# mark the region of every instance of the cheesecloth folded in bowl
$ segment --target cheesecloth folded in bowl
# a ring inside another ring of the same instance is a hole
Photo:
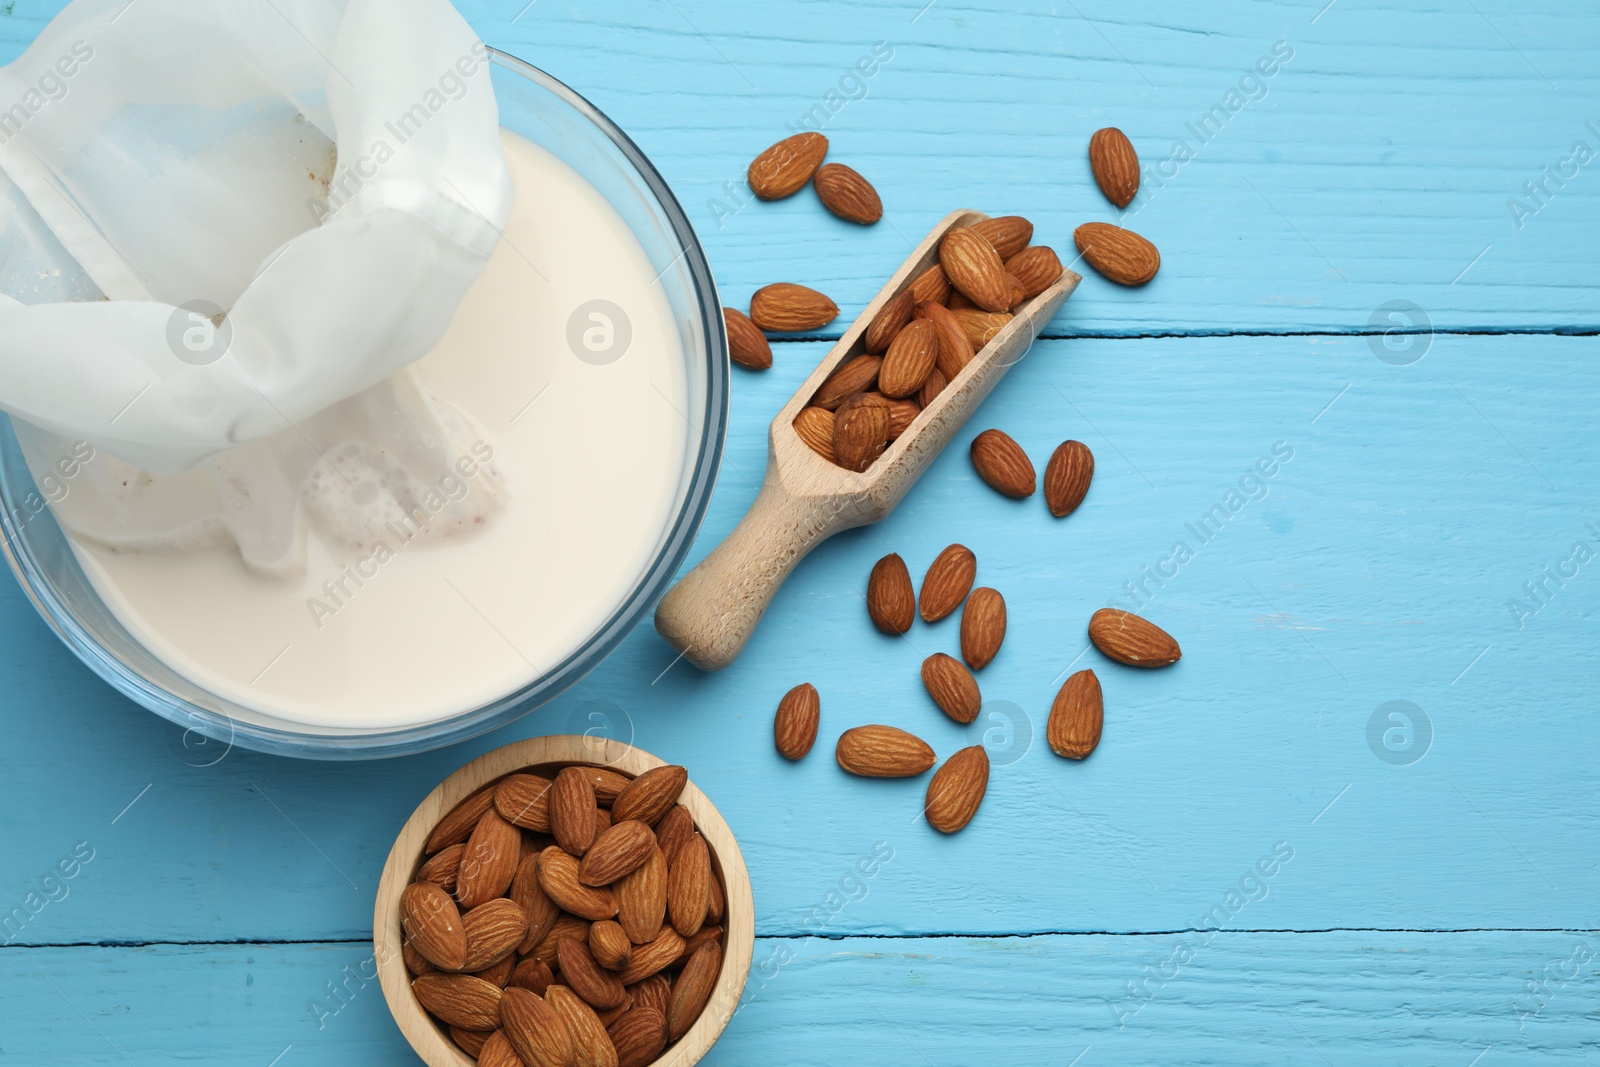
[[[67,527],[116,548],[171,551],[234,542],[252,569],[284,576],[303,568],[306,516],[354,546],[438,478],[481,434],[468,417],[429,396],[405,369],[435,346],[494,247],[513,200],[485,47],[445,0],[74,0],[0,77],[0,394],[36,475],[86,441],[95,458],[55,513]],[[434,515],[437,529],[468,528],[498,504],[498,480],[466,513]]]

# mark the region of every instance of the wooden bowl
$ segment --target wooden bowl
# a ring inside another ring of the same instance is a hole
[[[436,824],[460,802],[490,782],[522,770],[551,775],[562,767],[575,764],[602,766],[632,778],[666,762],[632,746],[590,736],[564,735],[526,739],[488,753],[454,772],[422,801],[401,831],[389,855],[378,888],[374,919],[375,957],[385,998],[398,1026],[420,1058],[431,1067],[475,1067],[475,1061],[460,1050],[415,999],[401,951],[400,897],[423,863],[423,846]],[[715,873],[721,878],[726,898],[722,971],[703,1012],[684,1036],[666,1048],[653,1067],[688,1067],[699,1062],[717,1040],[737,1007],[749,974],[754,944],[754,907],[747,868],[728,825],[691,779],[679,799],[707,844]]]

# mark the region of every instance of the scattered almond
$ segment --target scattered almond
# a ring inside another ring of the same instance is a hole
[[[979,670],[989,664],[998,652],[1006,635],[1007,621],[1006,605],[1000,593],[992,588],[978,587],[968,596],[962,615],[960,641],[963,658],[972,669]]]
[[[990,763],[986,749],[981,744],[962,749],[949,758],[930,780],[926,795],[925,812],[928,822],[938,831],[948,834],[957,832],[966,826],[975,815],[985,794],[989,777]]]
[[[1181,659],[1181,651],[1176,641],[1161,628],[1137,615],[1119,609],[1103,608],[1094,613],[1089,624],[1088,632],[1091,642],[1107,657],[1125,665],[1149,668],[1166,667]]]
[[[789,283],[773,283],[758,289],[752,296],[749,316],[761,329],[777,332],[793,332],[819,329],[837,317],[839,310],[836,304],[824,294],[805,286]]]
[[[748,316],[732,308],[723,308],[731,361],[752,370],[762,370],[772,367],[772,352],[770,344],[765,335]]]
[[[940,264],[953,287],[962,292],[979,307],[992,312],[1005,312],[1010,306],[1010,292],[1002,259],[988,240],[970,228],[956,227],[946,232],[940,242],[939,250]]]
[[[903,730],[888,725],[870,725],[852,728],[840,736],[836,748],[836,760],[845,771],[859,776],[888,778],[913,777],[926,772],[933,764],[936,758],[932,748],[919,738]]]
[[[1098,130],[1092,135],[1089,145],[1089,159],[1093,176],[1104,195],[1119,208],[1126,208],[1137,194],[1140,178],[1139,165],[1136,153],[1130,141],[1120,129],[1109,127]]]
[[[830,163],[817,170],[812,181],[822,203],[830,212],[847,221],[865,225],[876,223],[884,215],[881,199],[873,186],[855,170],[842,164]]]
[[[784,758],[794,761],[800,760],[811,750],[817,737],[820,717],[820,700],[817,690],[809,683],[801,683],[790,690],[780,701],[774,722],[775,746]]]
[[[1053,703],[1047,723],[1047,740],[1052,751],[1063,757],[1078,760],[1086,758],[1099,743],[1103,725],[1103,696],[1099,680],[1092,670],[1081,670],[1069,677],[1059,691]]]
[[[921,670],[922,680],[931,698],[954,721],[965,725],[975,721],[981,709],[981,694],[976,680],[970,671],[959,661],[944,653],[936,653],[924,660]]]
[[[920,596],[920,613],[925,622],[936,622],[950,615],[966,598],[972,587],[976,573],[976,559],[971,550],[960,544],[952,544],[943,550],[930,566],[924,578]]]
[[[1032,495],[1036,487],[1036,475],[1032,463],[1018,444],[998,428],[982,431],[973,441],[970,450],[973,466],[982,479],[993,488],[1008,497],[1023,498]]]
[[[1085,260],[1097,271],[1114,283],[1132,287],[1141,286],[1152,280],[1160,268],[1160,254],[1153,244],[1135,232],[1104,223],[1092,222],[1081,225],[1074,233],[1075,244]]]
[[[1094,473],[1094,457],[1087,446],[1075,440],[1067,440],[1056,449],[1047,465],[1043,483],[1044,497],[1052,516],[1063,517],[1075,511],[1085,497]]]
[[[916,611],[916,596],[907,567],[900,555],[891,553],[881,559],[875,564],[868,581],[866,597],[869,615],[876,628],[885,633],[897,636],[908,632],[914,622]]]
[[[828,138],[816,132],[803,132],[782,140],[765,150],[753,160],[748,169],[747,180],[752,191],[762,200],[775,200],[785,198],[797,192],[809,182],[818,170],[828,150]]]

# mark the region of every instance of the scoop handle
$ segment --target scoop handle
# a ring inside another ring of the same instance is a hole
[[[654,622],[659,633],[696,666],[709,672],[729,666],[742,650],[780,587],[802,559],[836,532],[865,522],[846,500],[834,496],[796,497],[785,488],[770,465],[766,479],[751,509],[729,535],[665,595],[657,609]]]

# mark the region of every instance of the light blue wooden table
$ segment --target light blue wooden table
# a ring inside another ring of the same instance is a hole
[[[607,110],[652,155],[697,223],[729,303],[776,279],[818,285],[853,318],[919,235],[956,206],[1031,215],[1040,240],[1067,249],[1075,224],[1115,217],[1088,177],[1084,144],[1098,126],[1123,127],[1161,179],[1126,221],[1161,246],[1164,269],[1148,289],[1124,292],[1090,274],[1051,329],[887,523],[843,536],[800,568],[739,663],[716,677],[686,668],[647,626],[576,689],[512,727],[452,750],[374,765],[334,766],[185,750],[178,731],[110,693],[53,638],[9,579],[0,590],[0,912],[24,901],[59,860],[93,853],[0,954],[0,1064],[411,1064],[369,973],[371,897],[392,833],[437,780],[481,751],[609,709],[645,748],[688,765],[739,835],[755,884],[759,935],[749,995],[708,1064],[1421,1064],[1451,1067],[1600,1062],[1600,888],[1594,612],[1600,607],[1600,449],[1595,420],[1600,319],[1600,13],[1579,0],[1365,0],[1122,4],[1007,0],[593,3],[465,3],[484,39],[547,68]],[[871,630],[857,590],[877,557],[898,550],[916,573],[950,540],[968,543],[1011,606],[1012,636],[982,680],[994,715],[965,730],[940,719],[916,684],[921,657],[956,644],[952,623],[891,641]],[[965,833],[944,839],[917,819],[922,786],[847,779],[826,751],[841,728],[875,720],[914,727],[945,754],[988,729],[998,752],[987,803]],[[864,231],[826,217],[809,193],[773,206],[737,198],[748,158],[809,115],[883,194],[886,222]],[[998,497],[973,477],[965,445],[986,425],[1004,426],[1038,459],[1068,436],[1088,442],[1100,463],[1088,503],[1066,523]],[[725,467],[696,558],[729,529],[755,495],[770,415],[829,347],[823,337],[779,345],[770,373],[737,373]],[[1181,665],[1146,675],[1081,656],[1087,615],[1145,582],[1147,611],[1183,641]],[[1050,755],[1041,730],[1058,678],[1074,662],[1098,667],[1109,708],[1102,748],[1082,766]],[[824,741],[800,766],[775,756],[769,719],[779,694],[804,679],[823,692]],[[1190,528],[1275,450],[1285,457],[1208,540]],[[0,24],[8,56],[25,45],[59,5],[19,0]],[[893,54],[869,81],[846,76],[878,41]],[[1145,578],[1181,541],[1193,555],[1159,586]],[[869,880],[849,873],[874,853],[887,857]]]

